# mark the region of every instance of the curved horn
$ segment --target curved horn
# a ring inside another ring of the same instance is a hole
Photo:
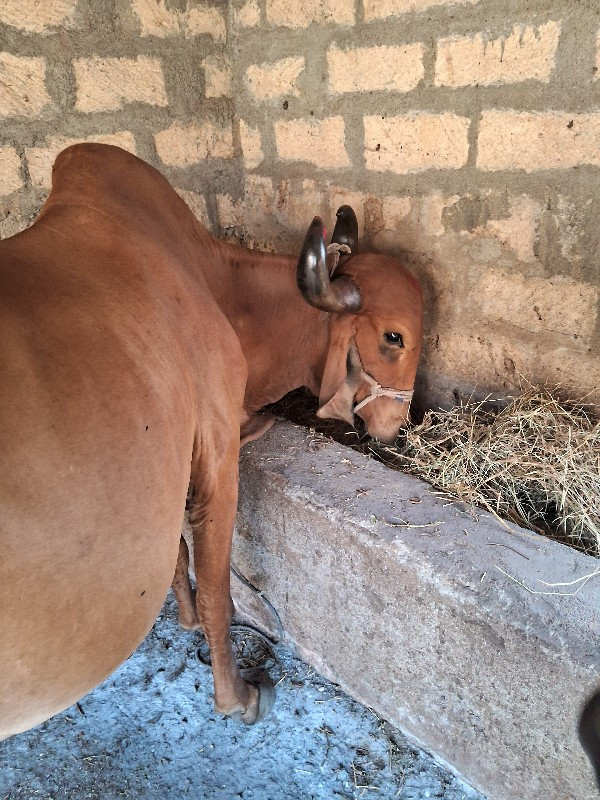
[[[354,210],[348,205],[342,205],[338,210],[336,214],[337,219],[331,241],[333,243],[349,245],[352,255],[356,255],[357,251],[358,235],[358,222]]]
[[[297,268],[297,285],[305,300],[313,306],[325,311],[339,312],[346,311],[358,311],[362,304],[360,293],[358,289],[349,277],[341,276],[330,282],[326,261],[326,253],[323,223],[319,217],[315,217],[309,228],[304,241]]]

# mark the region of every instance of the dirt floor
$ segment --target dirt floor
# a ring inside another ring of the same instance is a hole
[[[174,605],[170,598],[154,628],[137,652],[112,676],[78,704],[34,730],[0,743],[0,797],[4,800],[134,798],[138,800],[169,800],[189,797],[198,800],[327,800],[367,798],[410,800],[486,800],[406,740],[400,732],[352,700],[281,646],[274,647],[270,658],[267,649],[247,634],[237,634],[238,650],[243,657],[248,646],[254,659],[262,648],[271,677],[278,682],[276,706],[268,720],[250,729],[212,713],[212,683],[209,669],[197,658],[202,635],[178,630]]]

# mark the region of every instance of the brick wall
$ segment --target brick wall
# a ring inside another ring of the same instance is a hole
[[[0,236],[11,235],[27,225],[39,209],[50,187],[52,163],[59,150],[76,141],[91,140],[116,144],[137,154],[163,171],[203,221],[212,227],[210,204],[214,205],[215,187],[240,186],[243,169],[234,144],[231,72],[226,49],[228,8],[226,4],[190,4],[152,0],[43,0],[4,0],[0,5]]]
[[[343,201],[355,206],[366,247],[403,256],[421,279],[427,296],[428,316],[420,388],[428,403],[449,402],[473,390],[510,392],[521,380],[557,383],[600,400],[599,254],[600,80],[600,6],[592,0],[262,0],[233,0],[213,3],[178,0],[46,0],[42,7],[33,0],[6,0],[0,7],[0,227],[3,236],[24,227],[47,193],[52,158],[66,142],[86,138],[112,141],[134,151],[163,171],[212,230],[262,248],[295,251],[314,213],[330,218]]]

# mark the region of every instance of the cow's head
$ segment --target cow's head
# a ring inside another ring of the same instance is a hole
[[[332,278],[328,271],[324,228],[320,218],[315,217],[307,233],[298,264],[297,283],[304,297],[311,305],[330,313],[330,331],[329,346],[320,391],[318,416],[325,418],[338,418],[353,424],[355,412],[363,419],[369,435],[388,443],[394,442],[398,431],[408,422],[410,402],[422,343],[422,294],[417,282],[395,258],[372,254],[351,257],[343,261]],[[353,255],[356,250],[357,226],[355,214],[347,205],[338,210],[338,221],[331,241],[348,245]]]

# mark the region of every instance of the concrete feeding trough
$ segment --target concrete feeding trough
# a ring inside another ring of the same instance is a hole
[[[600,594],[598,580],[599,561],[511,524],[507,527],[486,512],[439,498],[429,485],[291,423],[279,422],[266,436],[242,449],[239,510],[233,557],[234,572],[233,592],[239,612],[266,631],[287,638],[308,663],[448,762],[494,800],[593,800],[597,795],[591,770],[576,737],[577,717],[585,696],[600,682]]]

